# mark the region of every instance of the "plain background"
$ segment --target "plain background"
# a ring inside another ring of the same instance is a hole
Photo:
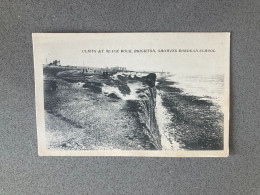
[[[134,1],[118,0],[104,1],[100,0],[94,1],[67,0],[61,1],[6,1],[0,0],[0,131],[0,194],[260,194],[260,149],[259,145],[260,115],[260,103],[259,99],[260,83],[259,59],[260,25],[260,1],[200,1],[196,0],[188,1],[160,1],[156,0],[146,1],[138,0]],[[230,157],[226,158],[150,158],[118,157],[37,157],[37,140],[35,116],[33,55],[31,33],[34,32],[231,32],[231,110],[230,133]]]

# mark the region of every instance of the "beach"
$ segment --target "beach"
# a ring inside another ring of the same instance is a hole
[[[221,106],[216,103],[212,101],[213,97],[198,96],[190,95],[193,93],[186,93],[183,89],[174,86],[180,86],[180,84],[177,84],[173,81],[175,77],[173,76],[171,79],[163,78],[157,80],[157,91],[160,95],[162,105],[166,108],[168,121],[165,125],[166,126],[165,135],[168,139],[173,148],[178,148],[188,150],[218,150],[223,149],[223,115],[221,111]]]

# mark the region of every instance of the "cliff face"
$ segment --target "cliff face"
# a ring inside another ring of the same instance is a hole
[[[145,123],[145,124],[147,128],[144,129],[145,132],[144,132],[149,138],[149,139],[156,149],[162,149],[161,142],[161,138],[158,127],[155,115],[156,99],[156,88],[154,87],[149,87],[145,92],[146,95],[148,99],[139,101],[139,103],[142,109],[142,112],[139,113],[140,120]]]
[[[132,114],[137,121],[139,128],[145,135],[145,142],[150,143],[150,148],[148,149],[162,149],[161,142],[161,137],[159,131],[158,125],[157,124],[155,112],[156,104],[156,95],[157,93],[155,85],[156,79],[156,74],[152,73],[149,74],[149,75],[141,77],[136,77],[132,78],[134,81],[139,83],[139,87],[136,91],[137,96],[133,99],[129,100],[127,100],[127,105],[128,109]],[[132,92],[134,89],[130,87]],[[129,83],[128,86],[132,86]]]

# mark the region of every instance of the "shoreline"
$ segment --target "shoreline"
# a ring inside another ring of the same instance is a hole
[[[157,89],[162,91],[162,104],[168,111],[172,115],[171,119],[171,124],[169,124],[170,129],[174,129],[173,131],[169,132],[176,140],[180,145],[180,149],[191,150],[219,150],[223,149],[223,133],[224,129],[222,124],[224,119],[219,106],[210,101],[206,100],[202,100],[198,97],[182,93],[181,89],[171,86],[176,82],[170,81],[164,78],[156,80],[158,81]]]

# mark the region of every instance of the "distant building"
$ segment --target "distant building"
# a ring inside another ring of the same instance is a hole
[[[94,67],[82,66],[77,66],[77,68],[82,69],[82,73],[90,73],[103,74],[104,72],[109,73],[113,73],[122,71],[126,71],[126,68],[124,67],[115,67],[107,68],[109,67],[103,68]]]
[[[121,67],[117,66],[118,67],[112,67],[111,69],[114,71],[126,71],[126,68],[125,67]]]
[[[83,67],[83,74],[84,72],[89,73],[102,73],[102,69],[101,68],[89,67]]]
[[[61,66],[60,61],[61,60],[54,60],[54,61],[48,64],[48,66]]]

